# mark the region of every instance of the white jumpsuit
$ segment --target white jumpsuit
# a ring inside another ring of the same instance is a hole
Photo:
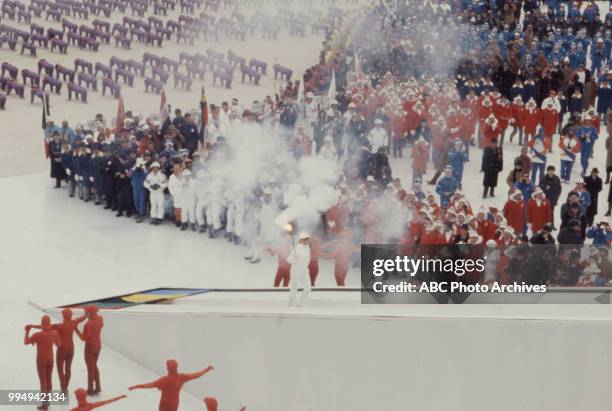
[[[182,192],[183,190],[182,177],[177,176],[176,174],[172,174],[169,178],[168,189],[172,197],[173,203],[173,207],[176,209],[182,209]]]
[[[311,258],[310,245],[298,243],[288,257],[287,260],[291,265],[291,275],[290,284],[289,305],[291,306],[295,305],[297,293],[299,287],[304,288],[297,304],[297,306],[301,306],[308,296],[311,290],[311,285],[309,273],[309,265]]]
[[[191,178],[184,178],[183,182],[182,193],[182,203],[181,222],[185,223],[196,224],[196,205],[197,187],[197,183],[195,179]]]
[[[152,172],[147,175],[144,182],[144,187],[149,190],[150,194],[151,212],[151,218],[163,220],[165,211],[164,202],[164,191],[168,184],[168,180],[164,173],[159,171],[156,173]],[[152,189],[151,187],[156,185],[160,186],[156,189]]]

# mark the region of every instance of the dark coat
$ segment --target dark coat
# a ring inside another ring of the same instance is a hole
[[[484,172],[483,186],[492,187],[497,187],[498,176],[499,172],[503,170],[503,151],[501,147],[486,147],[483,151],[482,165],[480,170]]]
[[[50,141],[48,144],[48,150],[50,161],[50,174],[51,178],[59,179],[62,180],[66,178],[66,174],[65,169],[62,162],[61,142],[57,143],[54,141]]]
[[[554,175],[550,178],[546,173],[540,181],[539,187],[544,191],[546,197],[550,203],[552,207],[556,206],[562,190],[560,180],[558,176]]]
[[[588,177],[584,177],[585,188],[589,193],[591,198],[591,202],[589,206],[586,211],[587,215],[596,215],[598,211],[597,205],[598,201],[598,194],[602,191],[603,187],[603,183],[601,177],[586,176]]]

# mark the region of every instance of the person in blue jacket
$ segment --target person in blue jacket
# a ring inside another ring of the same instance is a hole
[[[90,190],[93,179],[93,174],[91,156],[91,149],[86,147],[84,144],[79,145],[79,150],[76,162],[75,178],[78,185],[79,198],[86,202],[90,201],[91,190]]]
[[[523,200],[525,204],[530,200],[533,193],[535,189],[535,185],[530,181],[530,175],[529,171],[525,171],[522,175],[520,180],[514,184],[513,189],[517,189],[521,191]]]
[[[586,233],[586,237],[593,239],[593,245],[608,245],[612,239],[612,231],[610,230],[610,226],[608,222],[603,221],[598,224],[591,227]]]
[[[101,143],[94,143],[93,146],[92,164],[93,186],[93,193],[95,197],[95,205],[101,204],[102,199],[104,192],[104,170],[105,164],[107,160],[104,156],[102,149]]]
[[[586,175],[589,163],[590,158],[593,153],[593,147],[598,137],[597,132],[595,128],[591,123],[591,117],[588,115],[586,115],[583,122],[583,125],[578,129],[576,134],[581,144],[581,150],[580,152],[581,156],[582,176]]]
[[[468,161],[469,159],[467,154],[463,147],[463,142],[459,139],[455,140],[453,148],[449,152],[448,157],[448,161],[452,169],[452,174],[457,180],[459,184],[459,188],[461,188],[463,174],[464,168],[464,163]]]
[[[459,187],[459,183],[457,179],[453,176],[453,168],[450,166],[446,166],[444,171],[444,175],[441,177],[436,186],[436,192],[440,197],[440,205],[444,208],[448,207],[451,198]]]
[[[144,183],[147,173],[145,169],[145,162],[143,158],[138,158],[135,165],[132,169],[130,178],[131,182],[134,206],[137,214],[136,223],[142,223],[146,212],[146,191],[144,185]]]

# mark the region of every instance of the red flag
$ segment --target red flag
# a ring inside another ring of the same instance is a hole
[[[115,133],[119,133],[124,128],[125,114],[125,110],[123,100],[124,99],[120,98],[118,106],[117,113],[115,128]]]

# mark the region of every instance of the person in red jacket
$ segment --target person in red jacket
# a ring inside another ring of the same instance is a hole
[[[493,115],[495,114],[490,114],[488,118],[485,120],[483,128],[483,134],[484,138],[482,142],[481,148],[485,148],[490,146],[492,141],[497,141],[502,132],[501,128],[499,127],[499,123],[498,119]]]
[[[510,120],[510,125],[511,123],[513,129],[510,135],[510,142],[512,142],[514,137],[518,131],[518,138],[519,146],[523,146],[523,124],[525,108],[523,101],[521,96],[517,96],[514,100],[511,106],[511,112],[512,116]]]
[[[159,404],[159,411],[177,411],[179,406],[179,398],[181,389],[185,383],[199,378],[215,369],[211,365],[200,371],[192,373],[178,373],[178,361],[171,359],[166,361],[167,375],[156,380],[150,383],[142,384],[129,387],[130,392],[136,389],[148,389],[155,388],[162,392]]]
[[[40,386],[40,392],[49,393],[52,391],[52,375],[54,363],[54,359],[53,346],[61,347],[61,340],[58,332],[52,328],[50,317],[45,314],[41,319],[41,326],[42,330],[30,336],[30,332],[34,325],[26,325],[25,330],[24,345],[35,345],[37,350],[36,365]],[[48,402],[44,402],[37,408],[40,410],[48,410]]]
[[[277,256],[277,269],[273,285],[275,287],[279,287],[282,281],[284,287],[288,287],[290,279],[291,266],[287,260],[287,258],[292,250],[291,243],[288,238],[285,237],[275,244],[267,247],[267,251],[273,256]]]
[[[545,224],[552,224],[552,209],[549,202],[546,198],[545,193],[538,187],[534,192],[531,199],[527,202],[526,217],[527,225],[532,234],[535,234],[544,227]]]
[[[526,141],[529,141],[536,133],[539,126],[541,122],[541,111],[537,107],[535,100],[532,97],[527,103],[524,110],[523,115],[523,120],[524,132]]]
[[[127,397],[126,395],[122,395],[117,397],[102,401],[92,402],[91,403],[87,401],[87,393],[85,389],[79,388],[74,392],[77,403],[77,407],[71,409],[71,411],[90,411],[94,409],[99,408],[108,404],[118,401]]]
[[[509,227],[513,229],[515,233],[520,233],[524,232],[525,226],[525,219],[524,204],[521,191],[516,188],[510,195],[508,200],[504,206],[503,213]]]
[[[103,318],[98,313],[98,308],[94,305],[89,305],[85,307],[85,314],[88,320],[85,324],[82,332],[77,328],[74,329],[80,339],[85,342],[84,354],[87,371],[87,377],[88,383],[87,394],[92,395],[99,394],[101,391],[100,376],[97,364],[101,349],[101,333],[103,326]]]
[[[498,119],[500,131],[499,146],[503,146],[504,139],[506,130],[512,117],[512,112],[509,101],[505,97],[501,97],[498,102],[498,103],[494,108],[494,116]]]
[[[497,231],[497,226],[494,222],[487,219],[486,211],[482,206],[478,212],[476,217],[477,221],[477,233],[482,237],[484,242],[485,242],[491,239],[495,239],[496,229]]]
[[[412,168],[413,172],[412,181],[421,180],[427,169],[427,165],[429,154],[429,145],[423,136],[420,136],[413,146],[412,151]]]
[[[319,271],[319,261],[321,245],[321,240],[319,236],[313,234],[310,238],[310,242],[311,259],[309,265],[309,273],[311,284],[314,288]]]
[[[469,146],[473,143],[474,137],[476,130],[476,118],[469,106],[461,108],[460,121],[460,137],[464,144],[464,145],[469,159]]]
[[[559,119],[559,113],[554,105],[552,101],[548,101],[546,106],[541,110],[541,120],[542,126],[544,130],[544,139],[548,142],[548,147],[552,147],[552,140],[554,132],[557,130]]]
[[[341,233],[337,239],[325,244],[321,246],[322,250],[320,254],[322,258],[332,258],[335,260],[334,269],[334,274],[337,286],[345,286],[345,282],[346,276],[350,267],[351,258],[354,253],[359,251],[359,248],[353,244],[351,231],[346,230]]]

